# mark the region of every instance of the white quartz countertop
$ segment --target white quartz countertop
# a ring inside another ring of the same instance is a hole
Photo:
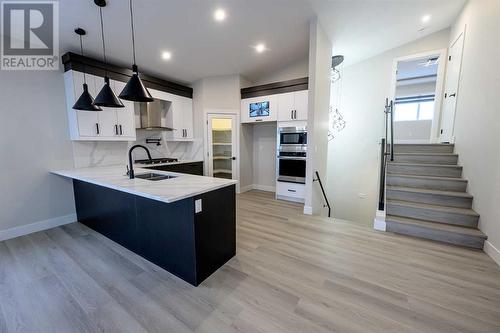
[[[53,171],[50,173],[57,175],[86,182],[124,192],[168,203],[170,203],[232,185],[237,183],[237,180],[224,179],[193,175],[162,171],[151,170],[138,167],[134,167],[135,175],[154,172],[156,174],[174,175],[176,178],[154,181],[147,180],[138,178],[130,179],[125,174],[125,167],[122,165],[116,166],[96,167],[57,171]]]

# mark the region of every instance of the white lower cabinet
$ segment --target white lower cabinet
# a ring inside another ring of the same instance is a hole
[[[288,182],[284,182],[276,181],[276,196],[279,200],[280,197],[289,200],[300,202],[304,202],[305,198],[305,184],[292,183]]]

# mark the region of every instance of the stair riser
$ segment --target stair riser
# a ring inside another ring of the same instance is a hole
[[[454,147],[451,145],[422,145],[414,144],[410,145],[400,144],[395,144],[394,149],[394,153],[453,153]]]
[[[426,208],[397,205],[391,203],[387,203],[387,214],[391,215],[423,220],[428,221],[473,228],[477,228],[479,216],[477,216],[448,212],[438,211]]]
[[[418,193],[403,191],[387,189],[387,199],[392,200],[396,200],[414,202],[419,203],[439,205],[451,207],[466,208],[472,208],[472,198],[455,197],[455,196],[440,195],[425,193]]]
[[[399,176],[388,174],[387,181],[388,186],[394,186],[407,187],[428,189],[461,192],[465,192],[467,187],[467,182],[463,181],[434,179],[424,179]]]
[[[457,165],[458,161],[458,155],[439,155],[435,156],[431,155],[395,155],[395,162],[408,163],[434,164]]]
[[[434,176],[443,177],[447,177],[460,178],[463,170],[459,167],[454,168],[454,167],[425,166],[398,165],[388,163],[387,169],[389,173],[393,173],[413,175]]]
[[[405,224],[401,224],[396,222],[386,221],[386,231],[416,237],[458,245],[478,249],[483,249],[484,243],[485,240],[481,237],[459,234],[442,230],[437,230],[416,226],[410,226]]]

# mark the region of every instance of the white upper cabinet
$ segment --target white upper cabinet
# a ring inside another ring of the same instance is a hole
[[[268,96],[264,96],[249,98],[241,100],[241,122],[246,123],[263,122],[276,121],[278,118],[278,95],[272,95]]]
[[[241,122],[244,123],[263,122],[268,121],[284,121],[307,120],[308,108],[308,90],[301,91],[298,91],[267,96],[265,96],[242,99],[241,104]]]
[[[80,140],[93,141],[136,141],[134,107],[133,102],[123,101],[125,108],[108,108],[102,107],[103,111],[86,111],[74,110],[72,107],[83,91],[84,75],[80,72],[71,70],[64,73],[66,94],[67,107],[71,139],[76,141]],[[104,84],[104,78],[86,74],[86,81],[91,95],[95,98]],[[126,83],[110,80],[110,86],[118,96]]]
[[[166,112],[166,121],[165,126],[174,129],[166,133],[166,140],[171,141],[193,141],[194,138],[193,131],[194,126],[193,121],[193,102],[191,98],[184,97],[153,89],[150,89],[150,92],[154,98],[163,101]]]
[[[295,116],[294,120],[307,120],[308,116],[308,90],[301,90],[303,91],[298,91],[294,92],[294,100],[295,104],[294,106],[295,112]]]
[[[278,94],[278,121],[307,120],[308,108],[308,90],[302,90],[288,93]]]
[[[117,131],[119,136],[132,139],[135,141],[136,137],[136,133],[135,114],[134,102],[125,100],[121,100],[124,105],[124,108],[116,108],[116,115]],[[126,84],[125,82],[111,80],[114,86],[114,90],[116,95],[118,96],[124,88]]]

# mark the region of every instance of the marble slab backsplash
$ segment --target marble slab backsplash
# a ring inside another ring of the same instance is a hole
[[[140,144],[146,146],[150,151],[153,158],[171,157],[181,160],[203,160],[203,139],[196,139],[191,142],[177,142],[169,141],[165,141],[166,133],[158,132],[147,132],[137,131],[137,141],[131,142],[91,141],[73,141],[73,155],[75,168],[93,167],[102,166],[123,164],[125,166],[128,162],[128,149],[135,144]],[[141,149],[136,149],[133,154],[134,160],[147,158],[146,153]],[[161,145],[151,144],[146,144],[146,138],[159,138],[162,138]]]

